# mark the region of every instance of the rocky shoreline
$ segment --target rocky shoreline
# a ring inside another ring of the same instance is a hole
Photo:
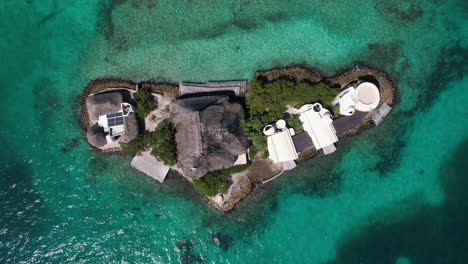
[[[258,71],[254,75],[254,80],[260,80],[263,78],[270,81],[275,79],[282,78],[292,79],[296,81],[306,81],[314,83],[322,81],[344,88],[354,81],[373,79],[378,85],[380,91],[381,97],[378,107],[385,103],[391,106],[394,105],[397,99],[397,92],[392,82],[384,72],[379,70],[365,67],[357,67],[343,71],[331,77],[327,77],[317,70],[303,66],[293,66],[289,67]],[[99,79],[90,82],[86,87],[81,98],[80,124],[84,137],[90,124],[86,107],[86,98],[92,94],[109,90],[124,89],[135,91],[139,88],[145,88],[150,89],[152,93],[161,94],[176,98],[178,95],[178,86],[175,84],[147,81],[138,83],[126,80],[114,79]],[[218,210],[222,212],[228,212],[234,209],[239,202],[253,192],[255,186],[263,183],[250,178],[246,172],[245,177],[238,181],[235,186],[236,190],[231,192],[229,198],[222,206],[215,202],[214,198],[207,196],[209,203]],[[375,126],[372,120],[372,115],[374,111],[371,111],[355,126],[338,137],[341,139],[359,134],[362,131]],[[300,153],[298,163],[308,160],[316,156],[319,152],[313,148]],[[92,150],[100,154],[117,155],[122,155],[120,148],[101,150],[101,149],[90,146]],[[192,179],[175,169],[185,179],[192,183]]]

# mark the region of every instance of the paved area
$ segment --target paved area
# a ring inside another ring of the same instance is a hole
[[[335,128],[337,135],[339,136],[358,125],[364,117],[368,114],[367,112],[355,111],[354,115],[348,116],[342,116],[334,120],[333,121],[333,125]]]

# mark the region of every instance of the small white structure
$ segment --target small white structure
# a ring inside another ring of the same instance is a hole
[[[170,167],[166,165],[162,162],[157,160],[154,156],[151,155],[150,151],[146,151],[134,157],[131,163],[131,166],[137,169],[158,181],[162,183],[167,175],[170,169]]]
[[[280,118],[275,125],[268,125],[263,129],[263,133],[267,136],[267,142],[269,154],[269,158],[276,162],[285,162],[292,161],[298,158],[297,152],[295,148],[294,144],[292,140],[292,135],[294,135],[294,130],[286,128],[286,122]]]
[[[99,116],[98,123],[99,126],[103,127],[106,134],[106,139],[108,143],[114,142],[116,137],[123,135],[125,131],[124,122],[124,117],[126,117],[132,112],[134,112],[132,105],[127,103],[121,103],[121,110],[118,112]]]
[[[374,122],[377,127],[388,114],[392,109],[392,107],[385,103],[383,104],[382,104],[380,108],[373,114],[372,119]]]
[[[352,86],[345,89],[339,93],[333,102],[334,106],[339,103],[340,107],[340,114],[347,116],[353,115],[356,110],[364,112],[368,112],[376,108],[380,101],[380,94],[378,88],[372,83],[368,82],[364,82],[359,84],[356,88]]]
[[[239,155],[237,159],[234,163],[233,166],[242,165],[244,165],[248,163],[247,157],[247,153],[246,153]]]
[[[330,154],[336,150],[334,143],[338,141],[335,129],[332,123],[332,117],[330,111],[322,107],[322,105],[318,103],[313,104],[308,104],[304,105],[299,109],[300,113],[299,119],[301,120],[304,129],[308,134],[312,140],[314,145],[317,150],[322,149],[324,150],[324,154]]]

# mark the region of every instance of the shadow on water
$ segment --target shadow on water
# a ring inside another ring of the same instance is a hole
[[[394,264],[400,258],[407,258],[411,263],[440,264],[444,263],[457,264],[466,264],[468,259],[468,228],[466,220],[468,216],[468,193],[466,189],[468,182],[466,175],[468,168],[466,161],[468,154],[468,137],[459,147],[452,157],[440,171],[440,178],[444,188],[446,196],[445,203],[439,207],[425,206],[413,216],[392,224],[376,225],[369,227],[358,235],[345,239],[338,251],[336,260],[330,263],[358,263],[362,264],[371,263],[385,263]]]
[[[9,246],[0,246],[0,262],[5,263],[3,260],[8,256],[7,252],[14,249],[14,245],[19,246],[29,241],[33,241],[43,232],[42,228],[46,222],[54,220],[52,215],[46,209],[39,193],[34,190],[34,186],[32,182],[32,171],[28,163],[22,161],[12,147],[8,146],[4,138],[0,138],[0,148],[2,152],[0,159],[0,216],[0,227],[2,230],[0,233],[0,244],[9,243]]]

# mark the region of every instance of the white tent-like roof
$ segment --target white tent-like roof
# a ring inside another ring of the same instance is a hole
[[[338,141],[334,127],[333,128],[331,113],[326,109],[322,107],[318,102],[314,104],[307,104],[301,107],[299,110],[301,113],[299,117],[303,125],[304,130],[308,133],[314,145],[317,150],[324,148],[328,149],[326,154],[331,153],[330,150],[333,150],[333,148],[328,147]]]
[[[284,130],[276,133],[272,135],[268,136],[267,141],[269,154],[269,158],[276,162],[282,162],[291,161],[297,159],[298,157],[295,147],[292,140],[291,134],[289,128]]]

